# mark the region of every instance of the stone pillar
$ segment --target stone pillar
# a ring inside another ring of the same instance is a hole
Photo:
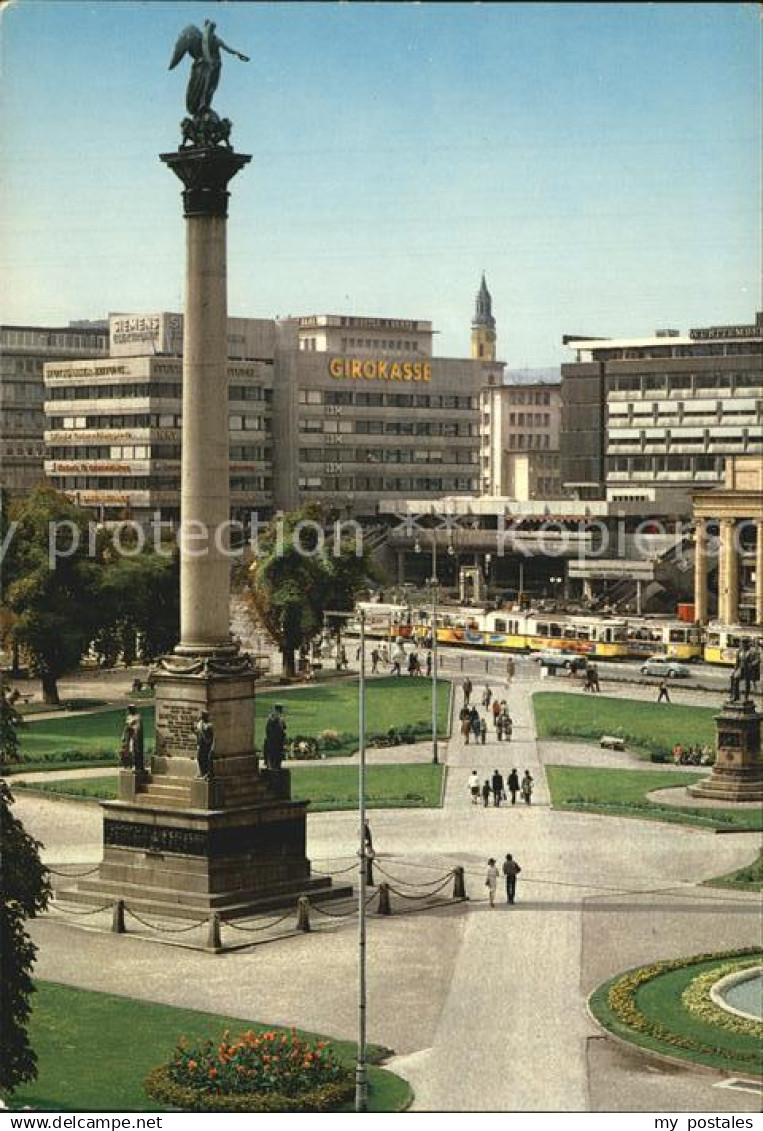
[[[229,423],[227,368],[227,289],[226,264],[227,184],[251,158],[221,147],[182,150],[161,157],[185,185],[183,199],[186,222],[186,292],[184,330],[180,556],[181,568],[181,639],[176,651],[180,655],[204,656],[236,652],[229,633],[230,560],[226,553],[229,531]]]
[[[707,524],[705,519],[699,519],[697,523],[695,541],[695,621],[704,622],[708,619],[708,588],[707,565]]]
[[[756,594],[755,605],[756,611],[755,618],[757,624],[763,626],[763,519],[759,519],[756,524],[757,539],[756,558]]]
[[[734,519],[724,518],[720,524],[720,558],[719,581],[719,620],[724,624],[735,624],[738,619],[739,579],[739,557],[736,542],[736,524]]]

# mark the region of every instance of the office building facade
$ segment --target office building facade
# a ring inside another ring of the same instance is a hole
[[[674,490],[677,510],[689,513],[691,491],[722,484],[726,460],[733,456],[763,457],[763,315],[758,313],[755,324],[692,329],[687,336],[665,330],[648,339],[590,339],[567,337],[563,341],[576,351],[576,362],[562,366],[562,479],[571,492],[586,482],[613,501],[646,499],[658,488]]]
[[[292,509],[310,501],[322,502],[346,516],[374,519],[383,498],[414,493],[434,500],[445,494],[474,494],[479,488],[479,392],[487,379],[500,380],[501,363],[432,357],[432,323],[411,320],[316,315],[286,320],[229,319],[228,373],[231,432],[231,503],[233,516]],[[152,315],[118,314],[110,317],[111,350],[107,360],[93,359],[46,365],[46,473],[53,484],[108,520],[128,515],[144,519],[158,511],[163,519],[176,521],[179,515],[180,449],[182,430],[182,315],[166,312]]]
[[[108,352],[108,331],[106,323],[83,322],[54,327],[7,325],[0,327],[0,486],[9,501],[19,500],[44,479],[44,433],[45,429],[43,368],[46,362],[55,359],[62,360],[79,356],[105,357]]]

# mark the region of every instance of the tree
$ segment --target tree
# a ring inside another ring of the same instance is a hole
[[[259,541],[259,556],[250,570],[249,603],[257,619],[281,650],[285,675],[295,676],[295,652],[320,633],[328,610],[348,611],[353,608],[356,596],[374,573],[368,552],[364,547],[358,554],[355,540],[350,538],[322,537],[324,516],[320,508],[313,506],[290,513],[271,523]]]
[[[47,907],[50,896],[50,885],[47,871],[41,862],[39,854],[41,844],[29,836],[21,823],[11,812],[13,797],[6,783],[0,778],[0,842],[2,849],[0,872],[0,1023],[0,1091],[7,1092],[14,1090],[19,1083],[36,1077],[36,1056],[28,1041],[27,1028],[30,1011],[30,998],[34,990],[31,974],[37,951],[25,929],[25,921]]]
[[[35,489],[12,516],[18,525],[5,561],[4,602],[13,615],[10,631],[11,638],[25,650],[33,673],[41,678],[44,702],[54,704],[59,702],[57,682],[62,675],[76,667],[96,633],[103,610],[97,599],[103,556],[100,541],[89,539],[89,515],[50,487],[42,486]]]
[[[106,617],[93,640],[94,650],[103,666],[114,666],[120,658],[128,665],[136,659],[148,662],[172,650],[179,637],[179,559],[177,549],[170,555],[162,555],[150,550],[128,557],[120,556],[106,562],[99,585],[99,601]]]
[[[18,727],[23,724],[23,719],[15,708],[13,694],[5,683],[0,682],[0,768],[19,760],[19,750]],[[0,853],[2,850],[2,842],[0,842]]]

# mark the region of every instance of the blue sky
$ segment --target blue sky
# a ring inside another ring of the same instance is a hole
[[[474,298],[483,268],[493,294],[501,355],[512,368],[552,365],[565,358],[563,333],[640,335],[656,329],[750,320],[760,307],[761,24],[754,4],[333,4],[16,0],[1,12],[3,181],[0,191],[0,231],[4,322],[55,323],[117,311],[182,309],[184,238],[178,184],[156,155],[177,147],[189,64],[167,71],[176,36],[186,24],[214,17],[223,40],[253,58],[248,65],[226,55],[214,108],[234,121],[233,145],[254,158],[235,183],[229,222],[229,313],[262,316],[323,312],[430,318],[438,331],[437,353],[467,355]]]

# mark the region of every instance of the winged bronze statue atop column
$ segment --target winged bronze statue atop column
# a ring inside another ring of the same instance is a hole
[[[190,24],[180,33],[168,69],[174,69],[188,53],[193,60],[186,95],[186,107],[189,115],[181,124],[183,138],[182,147],[188,144],[199,146],[223,144],[229,146],[231,123],[229,119],[221,119],[210,107],[219,82],[222,64],[221,51],[225,51],[244,61],[249,61],[249,57],[229,47],[216,33],[216,23],[205,19],[203,29]]]

